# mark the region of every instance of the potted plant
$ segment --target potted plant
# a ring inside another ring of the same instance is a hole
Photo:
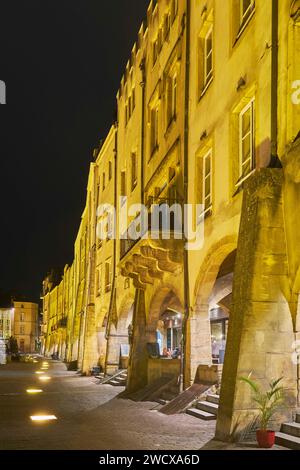
[[[265,391],[262,391],[259,385],[251,379],[251,374],[246,378],[241,376],[241,380],[247,383],[251,387],[254,397],[254,402],[258,405],[260,426],[256,433],[257,442],[260,448],[272,448],[275,443],[275,432],[268,429],[269,422],[276,411],[283,401],[283,394],[284,388],[279,384],[283,379],[282,377],[273,381],[269,385],[269,390]]]

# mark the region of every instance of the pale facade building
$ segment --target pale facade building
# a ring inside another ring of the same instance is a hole
[[[87,202],[76,241],[72,267],[67,267],[60,285],[44,292],[44,348],[46,355],[56,352],[69,362],[76,361],[79,369],[86,373],[99,364],[106,374],[128,367],[127,391],[134,392],[167,376],[175,380],[178,392],[196,382],[214,382],[221,390],[216,435],[222,439],[240,439],[254,426],[256,411],[249,391],[238,377],[251,373],[262,385],[283,375],[287,401],[275,418],[274,426],[278,428],[285,419],[292,420],[299,405],[299,365],[293,361],[293,344],[299,339],[300,243],[297,226],[299,200],[300,136],[300,28],[300,1],[229,0],[160,0],[149,4],[146,23],[140,29],[117,94],[118,116],[107,137],[95,154],[91,166],[87,190]],[[186,237],[177,238],[176,215],[170,218],[170,240],[162,237],[166,219],[165,204],[171,206],[176,203],[183,208],[184,204],[202,205],[194,229],[204,220],[204,241],[197,249],[185,250]],[[147,218],[152,224],[153,204],[161,211],[156,237],[147,237],[139,222],[142,209],[139,204],[147,207]],[[100,240],[97,226],[106,225],[106,236]],[[130,235],[133,227],[140,228],[140,236],[135,239]],[[117,210],[114,225],[110,212],[111,205]],[[110,237],[116,228],[117,238]]]
[[[13,323],[12,334],[17,340],[18,345],[20,353],[33,353],[36,351],[38,336],[38,315],[39,309],[38,304],[29,302],[14,302],[13,312],[14,311],[13,317],[14,317]]]

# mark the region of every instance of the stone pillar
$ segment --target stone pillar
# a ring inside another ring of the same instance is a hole
[[[186,368],[185,385],[187,386],[193,384],[197,371],[199,365],[210,365],[212,362],[211,339],[211,332],[209,314],[209,307],[207,304],[196,306],[195,310],[191,313],[188,320],[187,331]]]
[[[291,348],[294,339],[293,324],[288,302],[289,292],[287,253],[282,204],[282,193],[283,171],[278,169],[262,169],[247,180],[245,186],[233,287],[233,301],[230,317],[216,434],[217,438],[223,440],[238,440],[243,438],[254,425],[258,413],[249,386],[240,380],[240,376],[247,376],[251,372],[254,379],[266,387],[271,380],[284,377],[283,382],[285,389],[285,401],[271,425],[276,431],[282,422],[293,418],[297,402],[297,367],[292,363]]]
[[[132,392],[136,391],[147,385],[148,378],[148,360],[147,345],[146,322],[145,293],[143,289],[136,289],[135,301],[134,301],[133,324],[133,337],[129,361],[127,391]]]

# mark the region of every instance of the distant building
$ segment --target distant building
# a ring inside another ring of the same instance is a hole
[[[14,311],[13,332],[12,336],[16,338],[18,343],[19,351],[25,353],[31,353],[36,351],[36,343],[38,339],[38,304],[29,302],[14,302]]]
[[[32,353],[37,350],[39,338],[39,327],[38,304],[29,302],[17,302],[15,301],[10,308],[0,308],[0,340],[7,341],[12,336],[16,338],[20,353]]]
[[[5,340],[12,336],[12,332],[13,318],[14,314],[13,309],[0,309],[0,339],[4,339]]]

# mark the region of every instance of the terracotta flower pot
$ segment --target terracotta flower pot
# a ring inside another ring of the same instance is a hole
[[[275,433],[274,431],[266,430],[257,430],[256,435],[258,444],[260,448],[271,448],[274,446],[275,442]]]

